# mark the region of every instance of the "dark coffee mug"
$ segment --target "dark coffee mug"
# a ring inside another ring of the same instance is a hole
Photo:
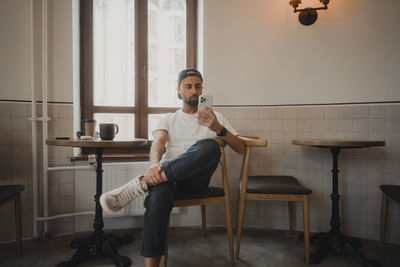
[[[113,140],[115,136],[119,131],[118,125],[113,123],[100,123],[99,128],[100,126],[100,138],[103,140]]]

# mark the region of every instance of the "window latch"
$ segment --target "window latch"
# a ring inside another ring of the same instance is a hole
[[[146,66],[144,63],[142,66],[142,80],[144,81],[146,78]]]

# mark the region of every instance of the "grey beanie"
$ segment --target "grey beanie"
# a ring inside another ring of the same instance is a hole
[[[197,70],[193,68],[189,68],[182,70],[178,75],[178,81],[177,85],[180,86],[181,81],[187,77],[194,76],[199,77],[203,83],[203,81],[202,74]]]

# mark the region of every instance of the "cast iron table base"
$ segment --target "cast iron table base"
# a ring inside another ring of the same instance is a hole
[[[104,255],[110,257],[114,264],[119,267],[125,267],[129,266],[133,263],[130,258],[126,256],[120,256],[115,247],[124,244],[134,241],[132,237],[128,235],[123,237],[122,238],[112,234],[105,234],[103,230],[104,225],[103,220],[103,215],[101,206],[99,200],[102,193],[102,157],[104,149],[101,147],[96,147],[97,163],[96,176],[96,190],[95,201],[96,205],[94,225],[94,232],[89,236],[84,239],[76,239],[71,242],[71,247],[78,249],[69,261],[64,261],[58,264],[57,267],[64,267],[77,266],[78,264],[91,257],[99,255]]]
[[[341,222],[340,224],[339,209],[339,202],[340,196],[338,192],[338,156],[340,151],[340,147],[330,147],[333,158],[332,181],[332,192],[331,196],[332,204],[332,212],[330,224],[331,230],[327,233],[319,233],[316,238],[321,242],[319,249],[314,253],[310,253],[310,264],[319,264],[325,256],[331,251],[333,251],[339,254],[346,253],[355,257],[356,259],[361,265],[369,267],[377,267],[381,265],[375,261],[367,259],[356,247],[360,245],[360,242],[356,239],[346,237],[340,230]],[[347,146],[342,148],[348,148]]]

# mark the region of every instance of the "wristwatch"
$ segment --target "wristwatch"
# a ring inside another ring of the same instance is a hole
[[[221,137],[226,135],[227,134],[227,130],[224,126],[218,134],[217,132],[217,136]]]

